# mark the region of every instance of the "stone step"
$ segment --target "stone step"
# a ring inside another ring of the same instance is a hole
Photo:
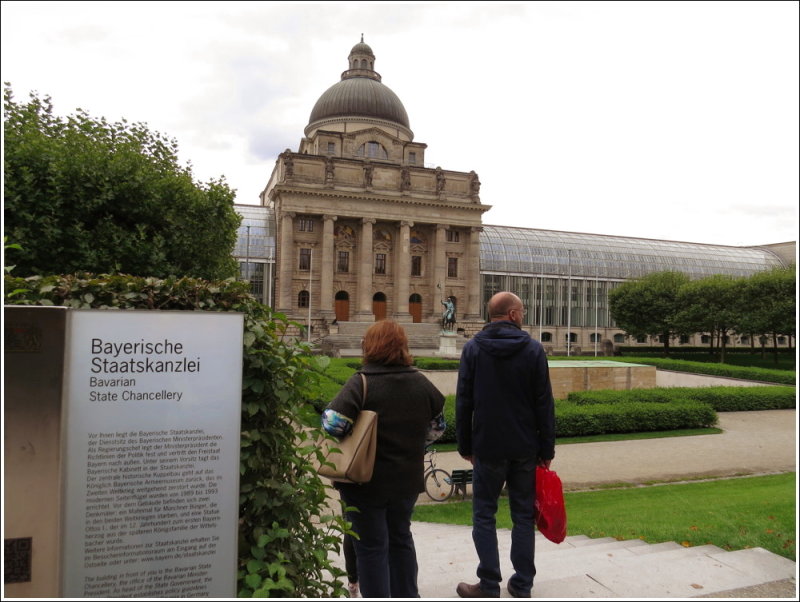
[[[711,597],[715,594],[776,583],[782,583],[782,591],[795,587],[796,563],[761,548],[728,552],[712,545],[685,547],[674,542],[649,544],[639,539],[619,541],[613,538],[590,538],[584,535],[569,536],[560,544],[554,544],[537,533],[536,546],[537,573],[534,590],[534,598],[672,598]],[[420,569],[418,581],[422,598],[456,598],[455,588],[459,581],[474,583],[477,560],[471,536],[471,526],[413,522],[412,526]],[[499,529],[498,538],[502,572],[506,580],[513,572],[509,559],[510,543],[510,529]],[[343,559],[338,555],[333,562],[343,568]],[[503,582],[502,597],[510,597]]]

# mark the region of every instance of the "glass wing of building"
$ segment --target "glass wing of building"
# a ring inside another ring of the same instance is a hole
[[[271,208],[253,205],[235,205],[235,211],[243,217],[238,232],[238,236],[233,255],[238,259],[246,261],[270,261],[274,262],[276,254],[276,229],[274,213]]]
[[[271,208],[253,205],[235,205],[235,209],[242,217],[233,254],[240,264],[240,278],[249,282],[251,291],[259,300],[272,307],[274,299],[274,289],[276,250],[276,226],[274,212]]]
[[[484,225],[480,240],[481,273],[492,273],[528,275],[546,275],[597,278],[605,280],[624,280],[640,277],[649,273],[669,270],[685,273],[691,278],[700,278],[715,274],[725,274],[733,276],[747,276],[783,263],[772,251],[756,247],[738,247],[603,235]]]

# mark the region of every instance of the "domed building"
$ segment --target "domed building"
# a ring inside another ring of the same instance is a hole
[[[330,341],[351,335],[338,345],[356,347],[367,324],[388,317],[401,321],[420,348],[438,347],[439,327],[445,300],[454,304],[458,331],[469,337],[485,324],[485,303],[496,291],[509,290],[519,294],[528,309],[524,327],[553,351],[590,351],[602,341],[648,345],[657,341],[632,341],[614,323],[608,310],[608,292],[626,280],[657,271],[676,270],[695,278],[713,274],[746,275],[795,261],[796,242],[756,247],[738,247],[487,225],[481,219],[490,206],[481,202],[479,175],[424,165],[426,144],[415,141],[408,115],[398,95],[385,85],[375,67],[376,57],[363,38],[348,55],[348,70],[316,100],[297,151],[287,150],[280,155],[261,197],[261,206],[236,205],[243,219],[235,255],[242,264],[242,275],[267,304],[308,326],[309,339]],[[675,346],[708,344],[707,337],[701,333],[675,341]],[[743,339],[730,342],[732,346],[750,344]]]
[[[299,320],[311,309],[314,332],[327,333],[332,322],[370,322],[387,316],[407,323],[437,323],[444,297],[453,297],[462,318],[480,322],[481,304],[479,262],[481,216],[490,207],[480,203],[476,174],[425,167],[425,144],[415,141],[406,110],[398,96],[385,85],[375,67],[374,51],[363,40],[352,48],[340,81],[326,90],[315,104],[296,153],[288,149],[280,155],[262,197],[262,205],[272,209],[277,229],[274,307]]]

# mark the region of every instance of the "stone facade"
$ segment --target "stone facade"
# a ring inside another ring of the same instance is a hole
[[[274,208],[277,224],[276,309],[299,321],[308,319],[324,335],[334,320],[370,322],[387,317],[403,322],[438,322],[442,315],[442,301],[449,296],[455,301],[458,324],[469,324],[471,330],[482,323],[479,242],[483,213],[491,207],[480,202],[478,174],[424,167],[425,144],[414,142],[412,132],[403,121],[404,110],[396,96],[378,83],[392,107],[386,111],[380,102],[371,115],[341,113],[348,110],[371,111],[357,106],[344,87],[340,103],[330,89],[318,102],[297,153],[288,149],[280,155],[261,198],[262,204]],[[350,69],[343,74],[342,85],[361,77],[375,85],[381,78],[370,68]],[[363,42],[354,47],[349,60],[351,65],[372,54]]]

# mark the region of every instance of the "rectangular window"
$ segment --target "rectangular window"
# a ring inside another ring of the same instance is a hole
[[[375,274],[386,274],[386,254],[382,253],[375,254]]]
[[[448,257],[448,278],[458,278],[458,258],[452,257]]]
[[[240,262],[240,271],[241,279],[244,280],[249,281],[251,293],[259,299],[262,298],[264,290],[264,270],[265,264],[261,263],[254,263]]]
[[[335,143],[331,142],[328,142],[327,145],[327,153],[330,154],[335,154]]]
[[[460,238],[459,235],[459,231],[451,230],[447,230],[447,242],[459,242]]]
[[[412,256],[411,261],[411,276],[422,276],[422,256]]]
[[[311,249],[302,248],[300,249],[299,266],[299,270],[304,271],[309,271],[311,267]]]
[[[409,152],[408,157],[408,163],[412,165],[416,165],[416,152]]]
[[[298,230],[302,232],[313,232],[314,219],[309,218],[298,218]]]
[[[349,252],[345,251],[339,251],[337,255],[337,272],[345,273],[349,272]]]

